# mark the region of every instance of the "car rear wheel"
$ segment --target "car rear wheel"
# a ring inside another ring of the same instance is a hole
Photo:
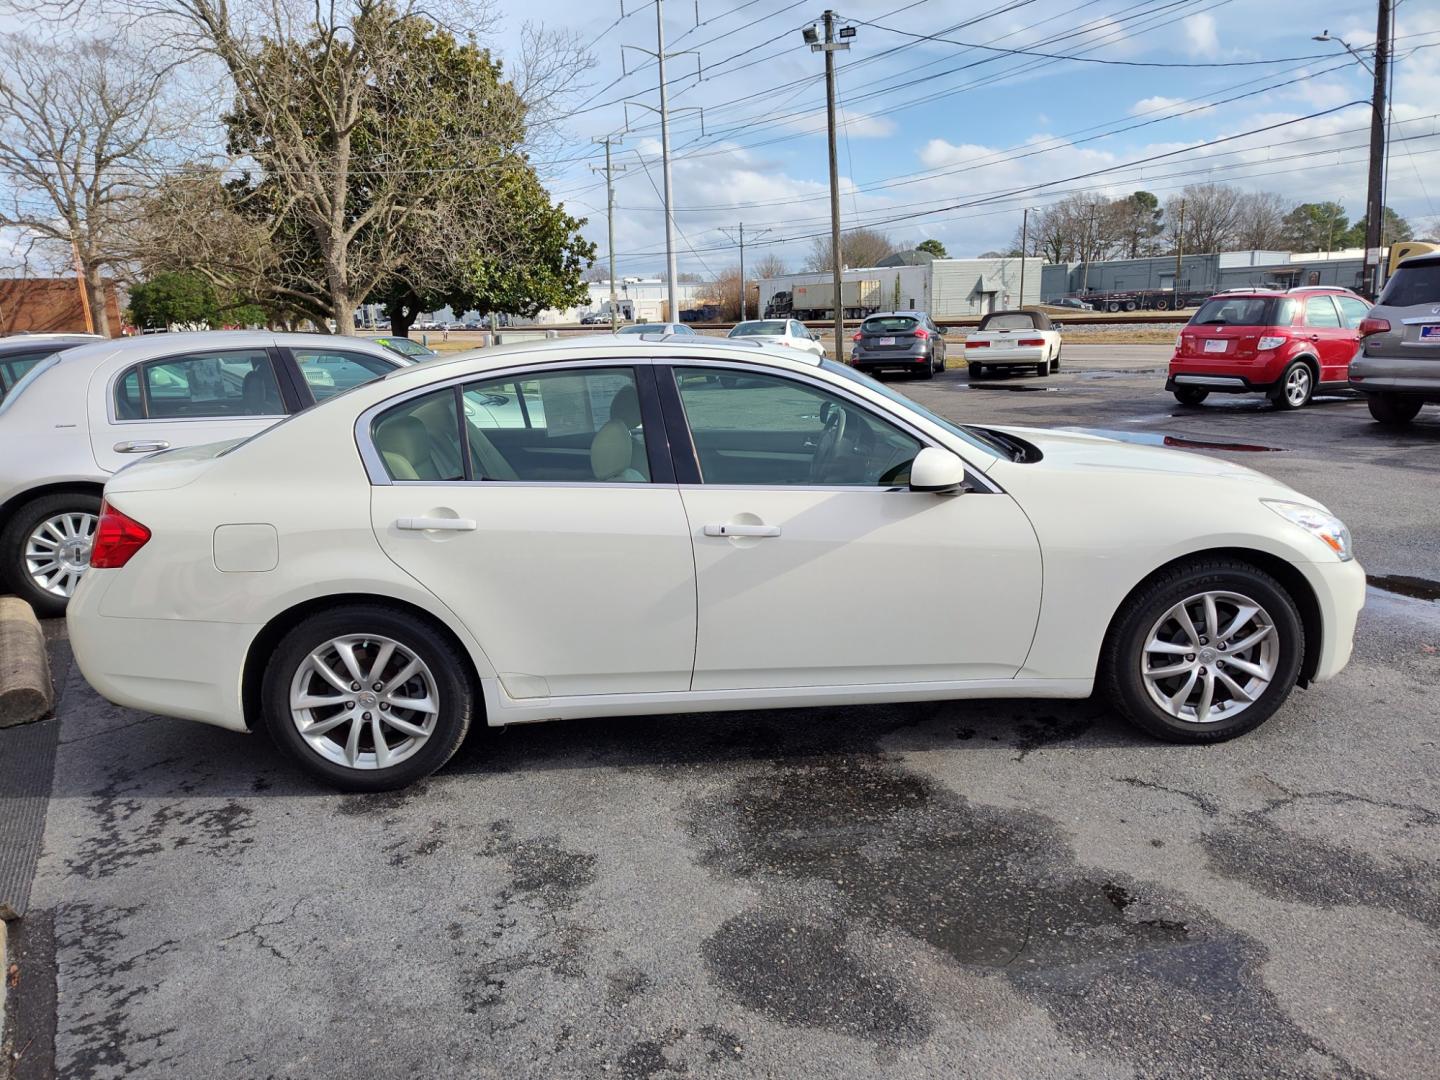
[[[1271,394],[1271,401],[1277,409],[1290,410],[1302,408],[1310,402],[1314,389],[1314,377],[1310,366],[1302,360],[1296,360],[1288,366],[1276,388]]]
[[[1060,369],[1061,355],[1061,349],[1057,347],[1057,350],[1051,362],[1051,371],[1058,373]]]
[[[312,775],[341,790],[360,792],[386,791],[406,786],[441,768],[461,745],[475,709],[475,696],[465,661],[447,639],[424,622],[382,605],[353,605],[311,616],[286,634],[267,664],[263,686],[264,722],[274,741]]]
[[[1367,399],[1367,404],[1372,417],[1381,424],[1393,427],[1402,427],[1408,425],[1420,412],[1423,402],[1420,398],[1412,398],[1397,394],[1386,393],[1369,395]]]
[[[1048,361],[1046,361],[1036,365],[1035,370],[1036,375],[1041,377],[1048,376],[1050,372],[1050,365]]]
[[[967,367],[968,375],[971,380],[976,380],[982,378],[984,374],[984,366],[976,362],[968,362]]]
[[[1190,386],[1179,386],[1173,392],[1174,396],[1180,404],[1190,406],[1199,405],[1209,397],[1209,391],[1203,388]]]
[[[76,492],[41,497],[20,508],[12,517],[0,538],[6,577],[15,594],[28,602],[40,618],[63,616],[72,593],[89,566],[90,552],[98,522],[101,500],[98,495]]]
[[[935,370],[933,354],[927,354],[923,368],[915,373],[922,379],[934,379]]]
[[[1304,628],[1293,600],[1277,580],[1248,564],[1227,560],[1205,560],[1173,568],[1156,575],[1128,600],[1106,639],[1099,677],[1121,714],[1141,729],[1168,741],[1202,743],[1221,741],[1254,729],[1270,717],[1286,700],[1297,679],[1304,650]]]

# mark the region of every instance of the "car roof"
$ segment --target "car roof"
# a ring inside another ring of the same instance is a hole
[[[115,358],[138,362],[182,350],[263,348],[272,346],[353,348],[391,360],[403,360],[396,353],[365,338],[325,334],[276,332],[265,330],[227,330],[215,331],[178,332],[99,340],[79,345],[59,353],[61,365],[69,371],[86,364],[93,367]]]
[[[866,316],[865,319],[880,317],[895,317],[899,316],[908,317],[924,317],[927,313],[921,310],[895,310],[891,311],[880,311],[874,312]]]
[[[22,334],[0,338],[0,356],[15,352],[31,352],[38,348],[52,347],[57,349],[82,345],[106,340],[98,335],[48,333],[44,334]]]

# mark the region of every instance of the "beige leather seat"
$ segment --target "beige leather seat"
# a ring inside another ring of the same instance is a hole
[[[631,452],[630,467],[648,479],[649,466],[642,428],[642,414],[635,385],[627,384],[615,393],[611,401],[610,410],[611,421],[618,420],[625,424],[631,435]]]
[[[598,430],[591,443],[590,454],[592,473],[597,481],[616,482],[646,482],[649,475],[632,467],[632,453],[633,443],[629,429],[621,419],[611,419]]]
[[[442,453],[423,422],[412,414],[390,418],[381,424],[375,434],[375,445],[394,480],[454,480],[464,475],[458,460],[448,460],[458,455]]]

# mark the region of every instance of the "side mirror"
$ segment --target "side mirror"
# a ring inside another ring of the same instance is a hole
[[[958,494],[962,489],[965,479],[965,465],[959,457],[949,451],[936,447],[926,447],[921,450],[912,463],[911,468],[910,491],[927,492],[941,494]]]

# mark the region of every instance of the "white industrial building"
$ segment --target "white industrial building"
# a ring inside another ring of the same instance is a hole
[[[968,259],[932,259],[922,253],[908,252],[889,257],[876,267],[846,268],[842,273],[848,305],[853,294],[847,283],[865,283],[859,294],[869,298],[865,306],[875,305],[873,310],[919,310],[939,319],[973,316],[1040,302],[1042,258],[1005,257]],[[833,280],[830,271],[789,274],[758,281],[761,312],[774,308],[777,294],[783,294],[780,306],[808,286],[825,286]],[[1021,294],[1021,267],[1024,262],[1023,298]]]
[[[617,307],[626,321],[655,322],[678,320],[678,313],[672,314],[667,311],[667,287],[663,279],[628,277],[615,283]],[[587,303],[564,309],[547,309],[539,313],[534,321],[539,324],[568,324],[577,322],[586,314],[605,313],[609,312],[610,284],[608,280],[587,283],[589,298]],[[702,305],[713,294],[713,285],[706,283],[681,283],[676,284],[677,302],[682,310]]]

